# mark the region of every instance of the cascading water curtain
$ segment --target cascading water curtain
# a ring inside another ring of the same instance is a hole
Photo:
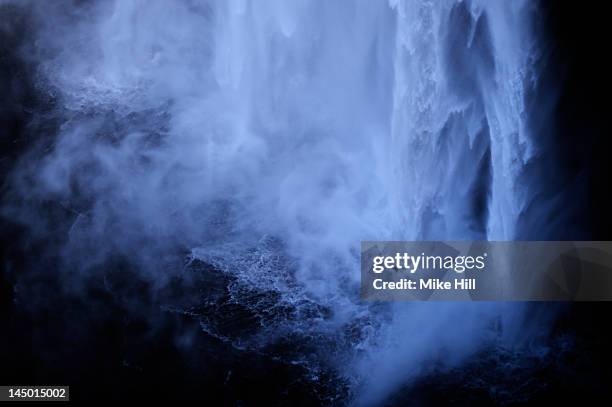
[[[544,328],[526,327],[524,305],[487,303],[421,303],[365,304],[359,300],[359,241],[364,240],[510,240],[532,235],[521,218],[531,208],[538,190],[541,140],[532,130],[533,94],[538,93],[538,68],[542,55],[532,19],[538,4],[524,0],[262,1],[230,0],[209,1],[117,0],[86,3],[68,13],[62,2],[32,2],[40,26],[31,50],[38,62],[38,86],[53,97],[58,137],[39,151],[37,160],[24,161],[13,175],[13,188],[22,205],[3,209],[24,222],[36,222],[30,212],[36,200],[58,201],[75,216],[60,254],[78,271],[65,278],[90,279],[111,256],[123,255],[138,265],[140,277],[157,290],[169,279],[160,259],[178,247],[188,249],[191,260],[205,262],[231,278],[229,302],[248,308],[261,318],[255,328],[231,331],[199,314],[203,331],[244,350],[260,351],[308,368],[313,374],[328,369],[349,386],[348,399],[355,404],[377,404],[414,379],[438,369],[456,366],[486,346],[511,348],[535,339]],[[285,340],[301,351],[283,353],[272,346]],[[176,306],[172,311],[196,316],[196,311]]]

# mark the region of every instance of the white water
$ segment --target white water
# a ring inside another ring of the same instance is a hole
[[[538,78],[533,64],[539,49],[529,29],[532,5],[527,1],[307,1],[105,1],[68,14],[62,5],[35,3],[44,24],[38,50],[43,76],[53,84],[69,119],[53,151],[33,170],[40,176],[39,188],[31,193],[71,200],[74,179],[94,202],[88,212],[91,223],[82,233],[117,249],[139,252],[136,242],[142,237],[192,246],[194,256],[211,262],[254,286],[275,287],[287,302],[314,301],[333,309],[332,319],[290,323],[282,329],[330,334],[362,316],[375,321],[359,343],[343,349],[336,367],[352,384],[356,402],[377,403],[410,379],[426,372],[431,360],[453,366],[490,341],[503,340],[510,347],[521,334],[523,307],[492,304],[395,304],[379,315],[358,302],[358,244],[365,239],[515,239],[518,218],[531,198],[518,179],[528,161],[535,158],[534,136],[529,133],[525,94]],[[91,111],[112,111],[117,125],[110,128]],[[269,236],[282,242],[282,254],[268,248]],[[279,256],[287,259],[288,269],[272,268]],[[501,333],[491,329],[502,318]],[[112,144],[99,134],[117,138]],[[94,170],[82,171],[93,162]]]

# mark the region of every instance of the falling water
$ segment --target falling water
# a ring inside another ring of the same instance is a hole
[[[40,61],[40,85],[57,98],[61,120],[57,141],[37,162],[24,164],[15,178],[36,178],[21,195],[62,201],[77,213],[64,253],[79,257],[84,275],[116,251],[139,259],[145,278],[164,280],[155,254],[176,245],[190,249],[190,261],[206,262],[231,277],[231,300],[270,316],[250,335],[225,332],[203,317],[202,329],[245,349],[268,350],[271,343],[290,337],[308,344],[302,354],[282,356],[313,369],[332,369],[350,384],[355,402],[378,403],[404,383],[427,372],[431,364],[454,366],[489,342],[499,341],[513,347],[513,338],[531,335],[522,330],[523,306],[491,304],[397,304],[374,306],[359,302],[358,246],[365,239],[475,239],[508,240],[531,233],[517,228],[539,182],[525,176],[527,165],[538,166],[538,141],[529,128],[534,110],[527,107],[538,82],[538,39],[531,29],[536,6],[530,1],[308,1],[115,1],[87,3],[72,11],[59,2],[32,4],[41,22],[40,37],[31,53]],[[275,293],[273,301],[253,302],[252,292]]]

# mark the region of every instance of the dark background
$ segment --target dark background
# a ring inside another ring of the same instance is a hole
[[[60,289],[59,260],[50,254],[61,245],[61,238],[25,239],[27,231],[7,217],[0,219],[0,384],[47,385],[70,385],[72,399],[189,399],[216,400],[226,403],[315,404],[333,401],[328,397],[344,393],[333,377],[323,377],[319,385],[299,381],[304,372],[261,355],[243,353],[199,331],[197,319],[162,312],[144,282],[116,282],[112,295],[104,286],[109,282],[93,281],[84,290],[88,295],[68,296]],[[559,239],[612,240],[612,196],[609,191],[612,180],[609,100],[610,96],[609,19],[604,3],[583,3],[550,0],[542,3],[544,17],[537,29],[549,32],[550,61],[545,68],[545,77],[560,84],[558,99],[553,111],[557,125],[552,131],[568,182],[581,184],[584,193],[574,199],[584,203],[583,210],[569,215],[576,226],[559,232]],[[455,404],[549,402],[583,402],[593,396],[611,396],[609,376],[612,359],[612,334],[608,328],[612,307],[609,303],[560,304],[562,311],[550,338],[552,357],[501,371],[495,369],[505,361],[483,358],[456,371],[425,378],[410,389],[403,389],[391,403],[404,404],[406,393],[411,399],[431,403],[451,402]],[[0,5],[0,180],[2,200],[8,192],[6,178],[9,171],[32,144],[53,138],[57,124],[53,120],[54,99],[37,93],[34,85],[35,65],[19,56],[19,50],[33,38],[34,28],[27,14],[10,5]],[[467,390],[457,376],[481,375],[486,385],[501,391]],[[178,282],[166,290],[167,299],[188,297],[199,285],[186,286]],[[194,338],[189,347],[176,346],[177,332]],[[65,233],[66,223],[58,221],[47,226],[59,236]],[[46,208],[58,219],[70,217],[50,202]],[[111,265],[129,277],[131,267],[120,260]],[[566,216],[561,207],[550,216]],[[126,305],[138,297],[139,307]]]

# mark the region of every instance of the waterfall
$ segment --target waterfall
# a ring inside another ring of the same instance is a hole
[[[532,64],[537,52],[535,39],[529,33],[530,21],[525,12],[526,2],[418,2],[406,1],[394,5],[398,18],[394,59],[395,75],[392,133],[397,183],[399,211],[404,218],[400,224],[408,226],[408,239],[475,239],[506,240],[516,238],[515,228],[526,201],[518,181],[519,175],[532,154],[533,147],[527,126],[525,94],[536,79]]]
[[[267,321],[249,338],[217,333],[203,322],[206,332],[259,352],[280,338],[297,337],[309,344],[309,351],[290,360],[316,369],[331,368],[350,384],[355,403],[379,403],[405,383],[430,371],[429,366],[455,366],[490,342],[501,341],[510,346],[535,334],[522,330],[525,308],[522,304],[468,303],[397,303],[380,306],[365,304],[358,299],[360,240],[512,240],[531,232],[519,229],[520,219],[533,201],[539,180],[526,177],[528,167],[538,166],[539,141],[531,129],[530,98],[538,82],[539,39],[532,29],[536,5],[528,1],[451,0],[333,1],[218,0],[214,1],[119,0],[88,3],[68,12],[63,4],[32,3],[42,24],[33,52],[40,61],[41,86],[56,97],[61,124],[56,141],[36,162],[24,164],[15,177],[36,180],[19,191],[23,196],[61,201],[81,214],[72,226],[63,255],[83,258],[81,268],[87,271],[117,252],[137,259],[147,280],[164,280],[157,253],[178,246],[188,248],[192,260],[202,261],[233,277],[233,302],[258,308],[244,290],[277,293]],[[289,319],[276,309],[292,309]]]

